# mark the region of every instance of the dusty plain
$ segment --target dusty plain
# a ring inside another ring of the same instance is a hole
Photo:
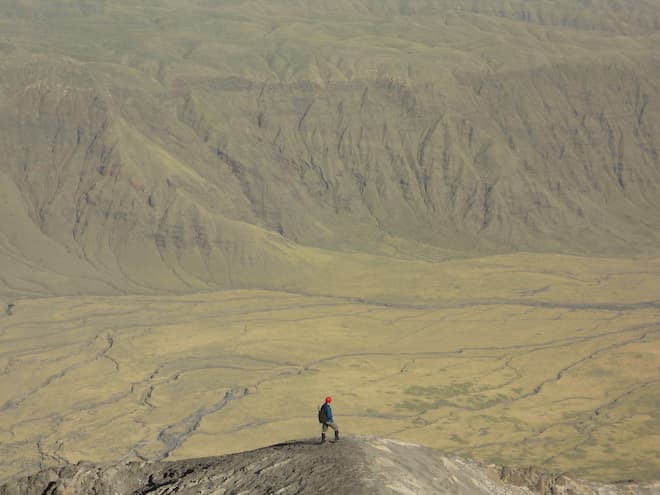
[[[41,466],[80,460],[180,459],[241,451],[291,439],[317,436],[316,407],[324,395],[333,394],[337,420],[345,434],[370,434],[411,441],[483,460],[513,465],[533,464],[597,480],[657,478],[660,468],[660,410],[660,259],[621,260],[520,254],[423,264],[392,260],[391,268],[361,278],[360,291],[351,288],[354,273],[338,271],[324,295],[302,287],[300,292],[243,290],[165,296],[72,297],[21,299],[0,321],[0,478],[32,472]],[[388,283],[391,276],[401,279],[398,285]],[[327,280],[330,272],[317,274]]]

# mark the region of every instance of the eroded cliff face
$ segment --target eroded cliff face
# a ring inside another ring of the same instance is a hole
[[[238,88],[218,89],[215,93],[192,88],[178,115],[205,139],[217,131],[202,104],[239,100],[243,111],[235,112],[245,137],[216,137],[218,155],[229,164],[264,225],[307,244],[369,246],[367,239],[391,236],[452,249],[495,250],[500,249],[625,251],[655,238],[655,226],[636,224],[633,233],[630,220],[659,211],[655,192],[659,184],[655,110],[648,112],[653,77],[628,63],[600,65],[582,60],[507,70],[484,74],[455,67],[449,81],[436,82],[431,75],[400,79],[384,75],[374,80],[357,79],[342,82],[259,85],[237,80]],[[326,231],[314,227],[313,219],[322,218]]]
[[[658,155],[660,70],[657,52],[660,6],[655,2],[638,3],[632,8],[603,0],[576,7],[571,3],[470,2],[459,8],[448,2],[410,1],[379,4],[355,0],[325,6],[318,2],[223,3],[193,2],[183,11],[167,0],[142,6],[92,1],[54,5],[38,2],[10,2],[0,8],[4,36],[0,82],[0,146],[4,220],[0,255],[8,270],[5,293],[72,293],[84,287],[100,293],[287,285],[292,243],[325,248],[437,259],[444,256],[523,250],[615,255],[652,252],[658,244],[660,167]],[[37,282],[34,271],[49,273]]]
[[[56,493],[137,494],[212,493],[295,493],[416,494],[452,493],[464,495],[509,495],[569,493],[575,495],[648,495],[660,493],[660,484],[654,482],[636,483],[601,484],[585,482],[531,468],[516,470],[494,466],[488,466],[412,444],[371,437],[356,437],[321,445],[314,441],[297,441],[227,456],[168,462],[138,462],[110,465],[97,465],[82,463],[44,470],[30,477],[12,481],[0,486],[0,495]]]

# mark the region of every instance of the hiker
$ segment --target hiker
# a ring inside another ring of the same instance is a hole
[[[324,403],[319,410],[319,422],[322,423],[322,428],[321,443],[325,443],[326,433],[328,426],[334,430],[335,441],[339,441],[339,430],[337,424],[334,422],[332,410],[330,404],[332,400],[331,396],[327,396]]]

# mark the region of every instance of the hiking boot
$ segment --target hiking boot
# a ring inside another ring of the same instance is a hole
[[[338,441],[339,439],[339,432],[337,429],[334,433],[335,441]]]
[[[322,433],[321,438],[321,443],[325,443],[326,437],[325,433]]]

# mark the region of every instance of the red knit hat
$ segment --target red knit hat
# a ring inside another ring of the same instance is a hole
[[[331,403],[332,399],[330,396],[327,396],[325,399],[325,403]]]

